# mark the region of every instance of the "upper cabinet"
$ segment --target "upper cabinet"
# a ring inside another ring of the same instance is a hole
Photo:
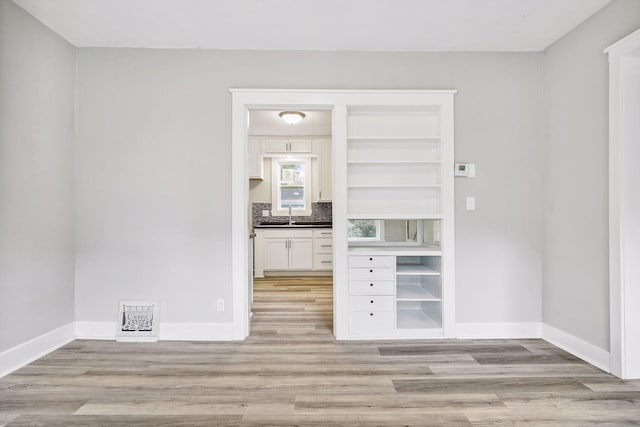
[[[257,179],[261,180],[264,179],[264,165],[262,153],[263,151],[261,143],[259,139],[251,138],[251,136],[248,140],[248,148],[247,167],[249,179]]]
[[[272,139],[265,140],[265,153],[312,153],[312,141],[309,139],[304,139],[298,138],[294,139],[284,138],[276,138]]]
[[[248,140],[248,169],[249,179],[263,180],[272,176],[271,170],[264,171],[265,158],[292,157],[291,154],[298,154],[300,158],[306,158],[311,160],[310,171],[311,202],[332,202],[332,177],[333,173],[332,156],[332,136],[297,137],[293,138],[264,136],[251,136]],[[274,161],[266,162],[273,167]]]

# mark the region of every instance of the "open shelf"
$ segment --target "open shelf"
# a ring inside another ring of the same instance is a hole
[[[397,288],[397,293],[396,297],[397,301],[441,301],[441,299],[428,290],[421,286],[417,285],[399,285]]]
[[[356,214],[350,213],[352,214],[347,214],[347,219],[373,219],[371,218],[380,219],[437,219],[443,219],[443,215],[439,213],[415,214],[398,213],[376,214],[370,213]]]
[[[405,136],[350,136],[346,139],[354,141],[364,141],[362,140],[371,141],[432,141],[438,141],[442,138],[439,136],[413,136],[409,137]]]
[[[403,264],[399,264],[396,268],[396,274],[399,275],[440,275],[441,273],[433,268],[426,265]]]
[[[431,317],[427,312],[419,309],[397,309],[397,325],[398,329],[440,329],[442,326],[440,319]]]
[[[389,165],[398,164],[440,164],[442,160],[352,160],[347,162],[347,164],[351,164],[355,165],[362,164],[391,164]]]
[[[347,188],[441,188],[441,185],[437,184],[360,184],[356,185],[347,185]]]

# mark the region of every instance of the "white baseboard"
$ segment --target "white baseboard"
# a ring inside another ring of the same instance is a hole
[[[76,338],[79,339],[102,340],[115,340],[116,334],[117,322],[83,321],[76,321]]]
[[[552,344],[595,366],[607,372],[610,372],[610,353],[602,349],[579,338],[546,324],[542,324],[542,338]]]
[[[184,323],[180,322],[166,323],[161,322],[159,332],[159,340],[172,341],[227,341],[232,340],[232,323]],[[76,334],[78,339],[116,340],[117,322],[101,322],[79,321],[76,324]]]
[[[228,341],[232,340],[233,330],[231,321],[227,323],[160,323],[159,339],[171,341]]]
[[[515,322],[511,323],[456,323],[456,336],[460,339],[516,339],[541,338],[541,323],[537,322]]]
[[[71,322],[67,324],[41,335],[12,348],[0,353],[0,378],[5,376],[18,369],[38,359],[75,339],[75,322]]]

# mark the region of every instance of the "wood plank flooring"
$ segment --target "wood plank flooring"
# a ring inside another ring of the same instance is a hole
[[[621,381],[540,340],[460,340],[356,342],[336,342],[332,335],[332,295],[330,278],[275,278],[256,281],[251,337],[242,343],[179,342],[123,343],[78,340],[0,380],[0,425],[78,426],[82,425],[309,426],[367,425],[372,426],[484,426],[488,425],[575,426],[609,426],[640,425],[640,381]]]

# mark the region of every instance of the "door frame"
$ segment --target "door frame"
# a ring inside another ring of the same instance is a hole
[[[639,79],[636,75],[627,71],[629,66],[640,67],[640,29],[604,50],[609,56],[609,264],[610,286],[610,367],[611,373],[621,378],[640,378],[640,329],[636,320],[632,317],[640,304],[640,274],[637,269],[632,269],[628,261],[639,256],[640,236],[628,219],[638,211],[629,204],[631,200],[628,189],[634,178],[625,162],[631,140],[625,137],[625,133],[634,123],[627,119],[625,96],[626,90],[632,79]],[[634,80],[633,85],[640,85],[640,81]]]
[[[250,309],[248,299],[248,256],[249,234],[247,225],[249,197],[249,183],[247,177],[247,166],[248,112],[252,109],[264,109],[301,110],[308,109],[333,111],[335,104],[331,98],[332,91],[248,89],[232,89],[230,91],[232,95],[232,242],[232,294],[233,298],[232,327],[232,340],[244,340],[249,334],[249,317]],[[338,324],[336,317],[336,286],[333,290],[334,336],[337,336]],[[334,222],[340,209],[340,202],[336,200],[335,190],[332,207]],[[335,131],[336,123],[332,119],[332,151],[335,165]],[[336,272],[335,265],[336,254],[334,251],[334,268],[333,275],[335,283]],[[335,186],[336,172],[334,167],[332,178]],[[346,230],[346,226],[341,228]]]

